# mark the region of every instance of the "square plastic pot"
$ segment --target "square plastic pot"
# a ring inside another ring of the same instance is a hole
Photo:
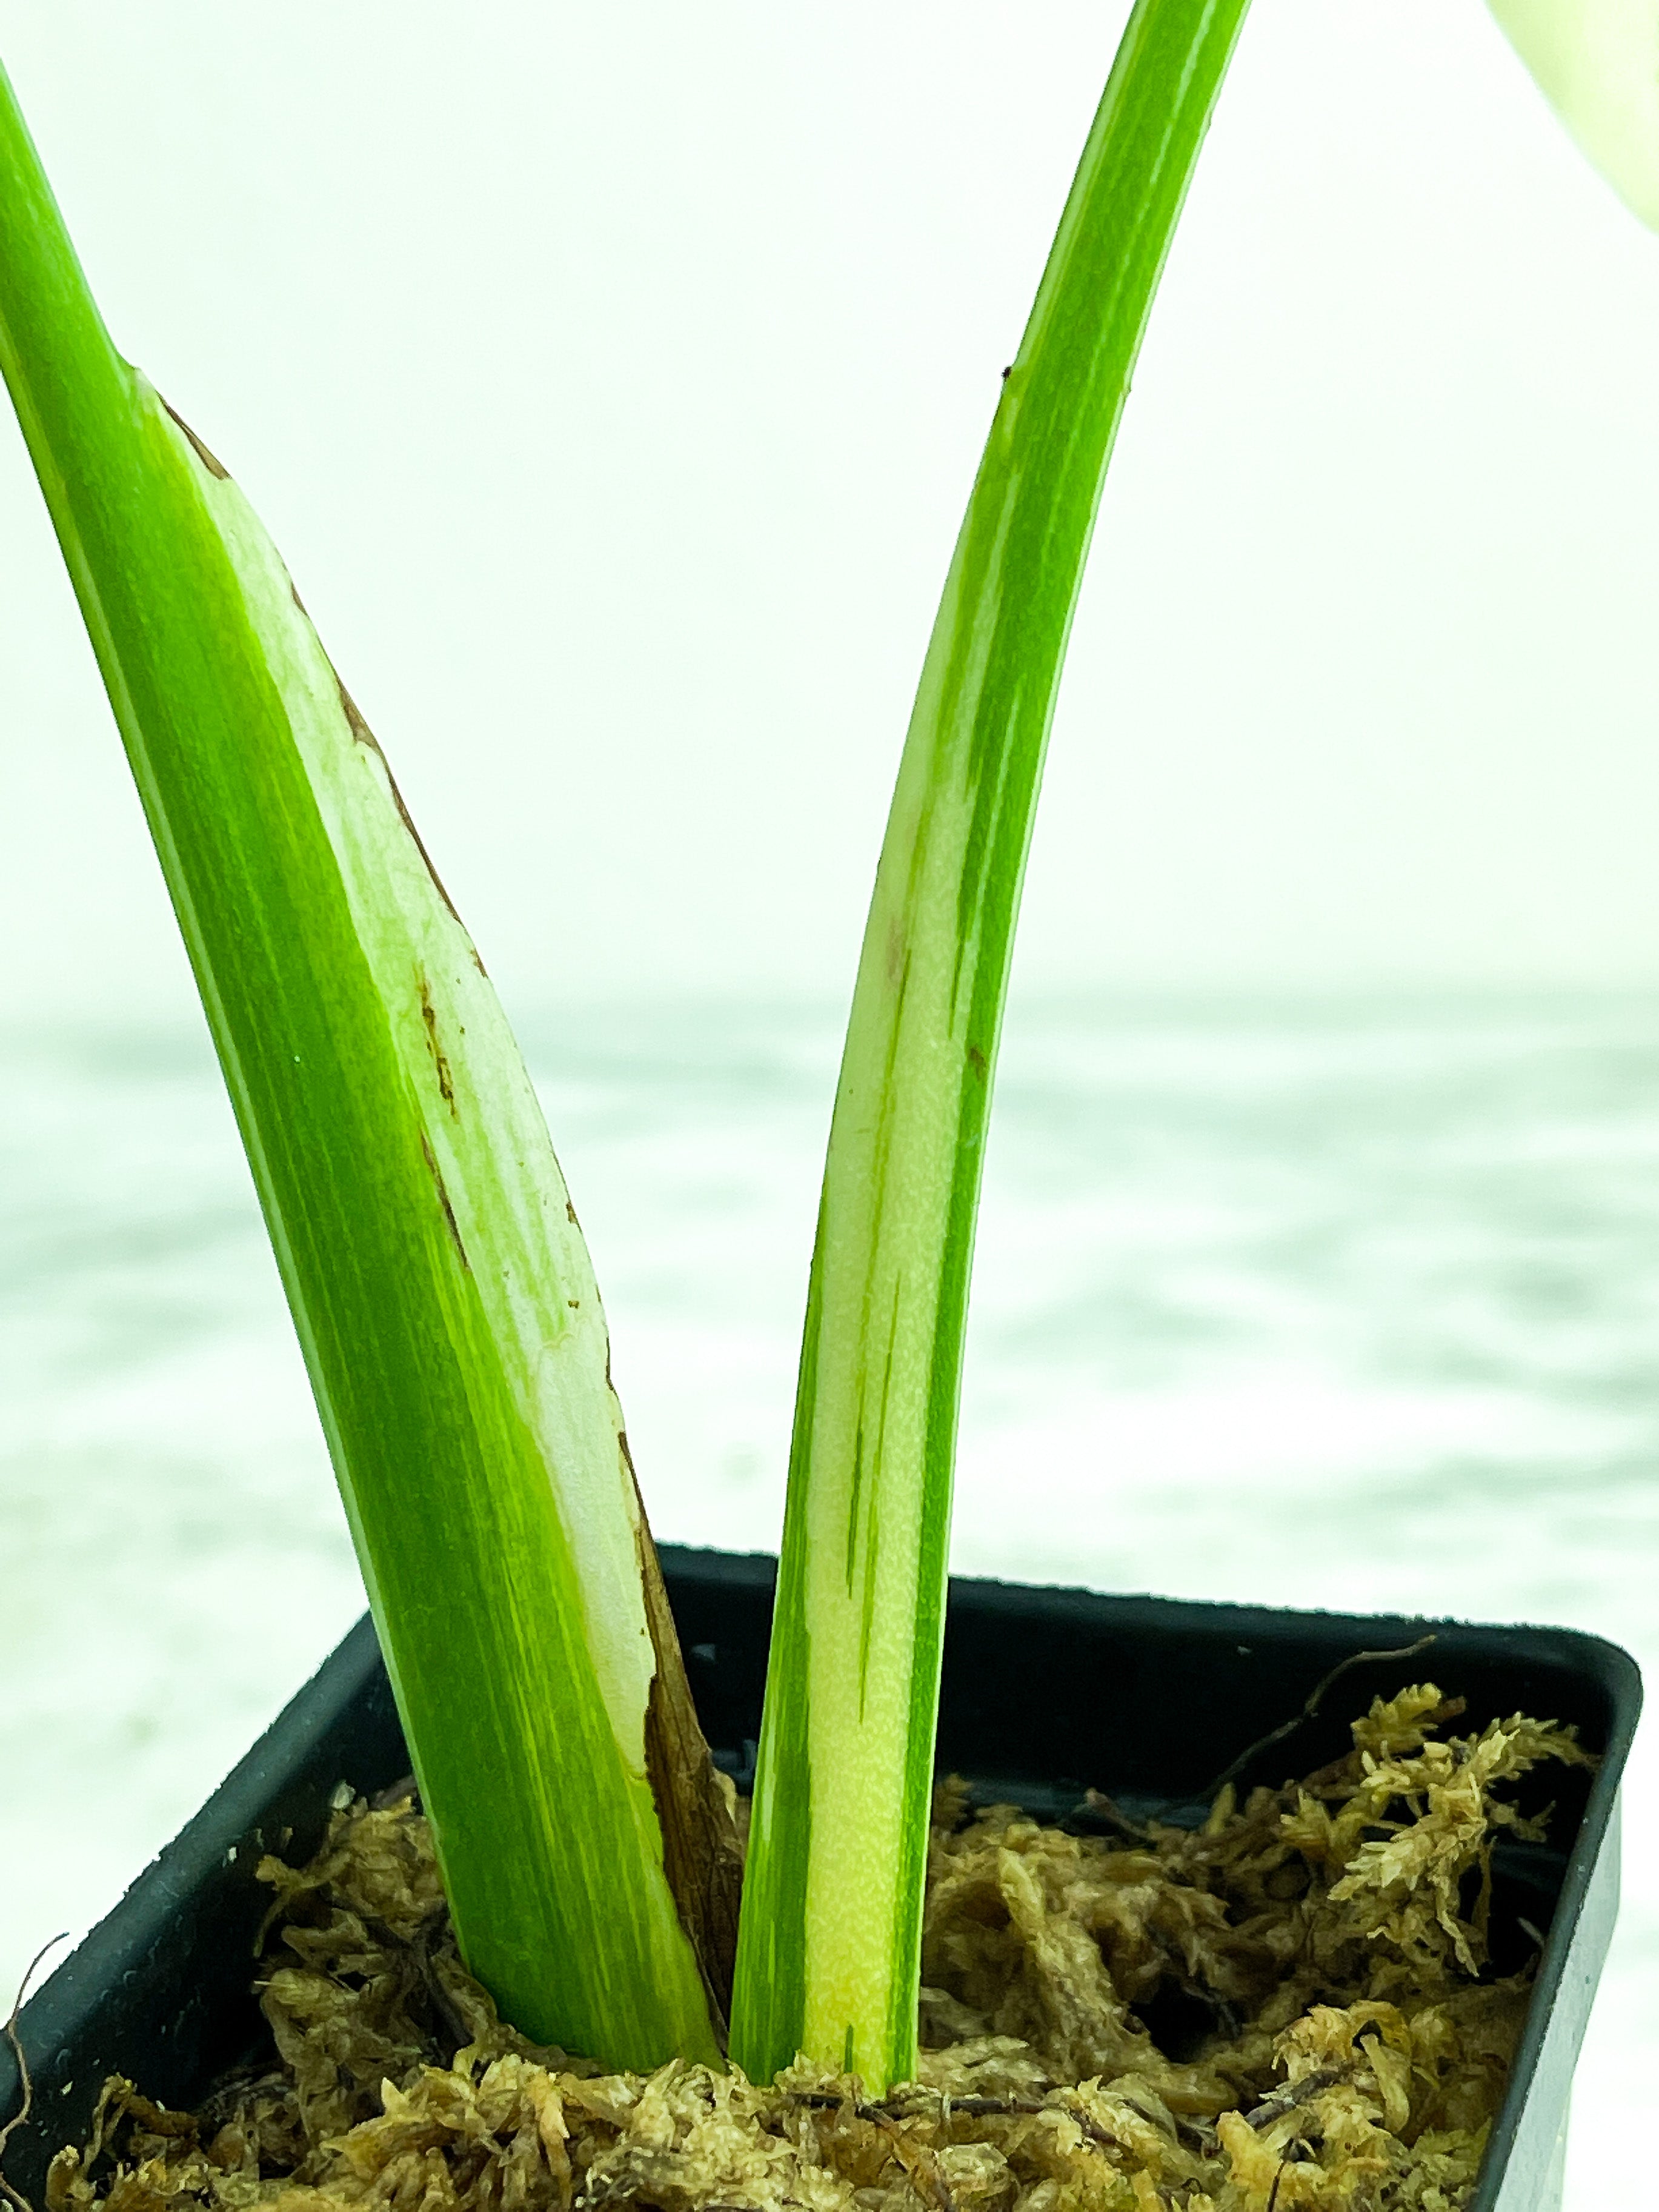
[[[1576,1771],[1548,1778],[1557,1808],[1547,1844],[1499,1846],[1492,1918],[1494,1965],[1512,1969],[1534,1948],[1522,1921],[1546,1935],[1541,1966],[1506,2100],[1495,2127],[1470,2212],[1556,2212],[1572,2073],[1617,1910],[1619,1781],[1640,1707],[1640,1676],[1627,1654],[1599,1638],[1570,1631],[1275,1611],[959,1580],[951,1588],[939,1766],[969,1777],[980,1802],[1014,1799],[1045,1818],[1066,1815],[1092,1785],[1127,1811],[1200,1818],[1212,1784],[1243,1751],[1297,1712],[1330,1670],[1358,1653],[1398,1652],[1432,1632],[1427,1651],[1355,1666],[1311,1719],[1255,1757],[1238,1781],[1277,1785],[1347,1748],[1347,1721],[1376,1693],[1428,1678],[1468,1700],[1468,1726],[1517,1711],[1573,1723],[1603,1760],[1592,1782]],[[270,1899],[253,1869],[268,1850],[302,1861],[318,1845],[339,1786],[372,1795],[408,1773],[410,1763],[369,1621],[360,1623],[198,1814],[25,2008],[19,2027],[36,2089],[33,2115],[7,2147],[5,2177],[39,2209],[51,2155],[86,2132],[103,2079],[120,2072],[170,2107],[195,2105],[217,2075],[258,2048],[265,2032],[250,1991],[255,1936]],[[771,1559],[664,1549],[664,1569],[703,1725],[719,1762],[744,1787],[753,1770],[775,1567]],[[19,2084],[9,2051],[0,2049],[0,2118],[16,2110]]]

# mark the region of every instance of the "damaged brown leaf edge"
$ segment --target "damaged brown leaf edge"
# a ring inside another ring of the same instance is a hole
[[[723,2049],[729,2015],[742,1884],[742,1858],[735,1825],[731,1784],[716,1769],[698,1721],[656,1551],[641,1503],[638,1521],[638,1553],[647,1623],[657,1662],[646,1714],[645,1741],[647,1772],[663,1836],[665,1873],[704,1979],[714,2027]],[[625,1435],[618,1438],[631,1477],[634,1472]]]

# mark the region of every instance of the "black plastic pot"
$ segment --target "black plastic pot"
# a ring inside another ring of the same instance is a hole
[[[1618,1647],[1576,1632],[1273,1611],[958,1581],[951,1590],[939,1747],[940,1768],[972,1777],[981,1801],[1012,1798],[1050,1818],[1071,1812],[1090,1785],[1107,1791],[1125,1811],[1198,1809],[1239,1753],[1297,1711],[1329,1670],[1354,1654],[1397,1651],[1433,1632],[1435,1644],[1409,1659],[1368,1659],[1335,1687],[1317,1717],[1255,1757],[1239,1780],[1278,1784],[1347,1748],[1346,1720],[1376,1692],[1427,1677],[1468,1700],[1468,1726],[1518,1711],[1574,1723],[1604,1760],[1595,1779],[1553,1771],[1544,1793],[1558,1800],[1549,1844],[1500,1850],[1492,1921],[1494,1965],[1517,1966],[1534,1946],[1522,1921],[1547,1933],[1543,1960],[1510,2091],[1494,2131],[1471,2212],[1555,2212],[1571,2076],[1617,1908],[1619,1780],[1641,1704],[1638,1670]],[[316,1846],[339,1786],[372,1794],[404,1776],[410,1764],[369,1622],[362,1621],[201,1811],[26,2007],[20,2030],[35,2084],[35,2112],[7,2148],[6,2178],[38,2206],[51,2154],[85,2132],[103,2078],[118,2071],[174,2108],[198,2102],[215,2076],[257,2047],[264,2027],[249,1992],[254,1937],[270,1897],[252,1872],[266,1850],[302,1859]],[[665,1549],[665,1571],[704,1728],[720,1762],[744,1784],[753,1765],[772,1600],[772,1559]],[[17,2081],[9,2051],[0,2051],[0,2116],[16,2109]]]

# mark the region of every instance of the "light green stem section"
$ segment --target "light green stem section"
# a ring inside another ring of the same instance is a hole
[[[1585,154],[1644,223],[1659,230],[1659,0],[1489,0],[1492,14]]]
[[[518,2025],[536,2037],[632,2066],[716,2052],[699,1967],[669,1888],[653,1782],[652,1713],[678,1657],[659,1660],[641,1582],[645,1534],[609,1376],[606,1329],[588,1261],[529,1080],[490,987],[408,823],[378,747],[341,687],[273,547],[239,490],[109,342],[4,77],[0,75],[0,357],[125,743],[211,1024],[313,1382],[467,1958]]]
[[[1091,131],[1022,344],[1006,382],[944,592],[901,764],[862,953],[830,1143],[806,1319],[780,1581],[738,1950],[732,2053],[752,2076],[765,2077],[796,2055],[858,2073],[872,2091],[913,2075],[927,1814],[932,1786],[962,1344],[987,1116],[1020,888],[1048,727],[1103,479],[1155,289],[1248,0],[1139,0]]]

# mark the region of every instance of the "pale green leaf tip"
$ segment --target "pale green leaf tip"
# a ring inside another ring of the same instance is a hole
[[[1587,157],[1648,227],[1659,230],[1659,0],[1487,0],[1496,20]]]

